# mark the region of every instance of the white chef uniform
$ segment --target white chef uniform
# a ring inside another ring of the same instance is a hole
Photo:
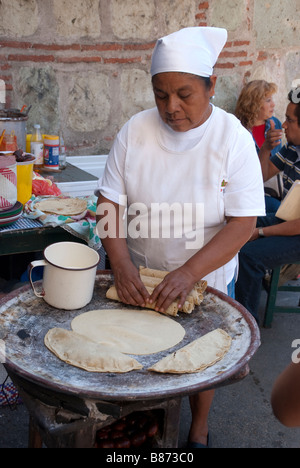
[[[127,206],[137,218],[129,215],[127,219],[128,233],[127,242],[131,257],[136,266],[142,265],[163,270],[172,271],[183,264],[224,227],[226,217],[259,216],[265,213],[263,184],[260,164],[251,135],[234,116],[214,106],[213,111],[209,119],[201,126],[186,132],[175,132],[163,123],[156,108],[139,113],[130,119],[120,131],[110,152],[103,178],[99,182],[99,190],[103,196],[119,204],[123,203],[121,196],[126,196]],[[151,230],[151,219],[154,209],[164,202],[168,206],[181,206],[183,214],[186,207],[197,206],[204,209],[204,217],[197,217],[195,211],[191,229],[179,238],[174,233],[178,217],[166,216],[160,222],[170,224],[170,236],[157,238],[157,230]],[[227,286],[233,278],[237,263],[237,258],[233,258],[228,264],[209,274],[206,278],[209,285],[227,293]],[[193,249],[193,238],[197,245]],[[138,212],[139,207],[145,208]]]

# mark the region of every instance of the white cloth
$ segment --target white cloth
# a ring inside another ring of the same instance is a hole
[[[141,234],[150,228],[149,214],[154,203],[180,204],[189,203],[195,206],[202,203],[204,207],[204,238],[201,246],[194,249],[187,247],[188,233],[180,238],[156,238],[147,236],[134,239],[128,237],[127,242],[134,263],[169,271],[174,270],[186,261],[223,228],[226,216],[257,216],[265,214],[264,194],[261,170],[252,136],[235,117],[218,108],[214,108],[210,119],[202,126],[187,132],[173,132],[170,128],[163,124],[156,108],[136,114],[120,131],[109,154],[105,171],[102,179],[99,183],[99,190],[103,196],[119,204],[121,195],[127,195],[128,206],[138,202],[148,207],[144,217],[139,217]],[[226,293],[227,284],[232,280],[237,262],[234,258],[228,265],[207,276],[208,284]],[[191,230],[193,234],[201,233],[202,226],[194,223]],[[193,147],[186,149],[187,141],[193,141]],[[134,217],[128,217],[128,225],[133,221]],[[173,143],[176,135],[176,150]]]
[[[214,66],[221,51],[226,43],[227,37],[227,32],[224,28],[204,27],[188,27],[159,39],[156,44],[152,55],[151,74],[153,76],[159,73],[166,72],[182,72],[189,73],[204,77],[208,77],[212,75]]]

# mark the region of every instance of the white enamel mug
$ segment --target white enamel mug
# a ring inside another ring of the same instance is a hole
[[[31,262],[30,266],[29,277],[32,288],[36,297],[41,297],[50,305],[56,308],[61,309],[70,310],[82,308],[90,302],[93,296],[96,272],[100,258],[98,253],[91,248],[83,244],[74,242],[60,242],[48,246],[44,251],[44,259]],[[44,266],[42,289],[40,293],[36,291],[32,279],[32,269],[38,266]]]

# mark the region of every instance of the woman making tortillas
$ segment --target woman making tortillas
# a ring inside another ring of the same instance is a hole
[[[119,132],[110,152],[103,178],[99,181],[98,230],[109,258],[119,298],[126,304],[144,306],[147,301],[156,303],[156,310],[162,312],[177,298],[180,306],[197,281],[205,278],[209,285],[226,293],[234,289],[238,250],[248,241],[256,224],[256,216],[264,214],[264,194],[261,170],[252,136],[234,116],[212,105],[209,100],[214,94],[216,77],[213,73],[213,67],[227,39],[227,33],[225,29],[205,27],[186,28],[158,40],[153,53],[151,71],[156,107],[139,113],[132,117]],[[192,423],[189,435],[189,447],[208,446],[208,430],[207,419],[214,391],[207,391],[191,397]],[[140,278],[138,269],[140,265],[170,272],[149,296]]]

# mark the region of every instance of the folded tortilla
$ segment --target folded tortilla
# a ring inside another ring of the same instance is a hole
[[[139,271],[141,279],[145,286],[156,287],[166,276],[170,272],[153,269],[148,268],[140,266]],[[207,281],[203,280],[199,280],[194,286],[192,290],[187,297],[187,301],[195,305],[200,305],[203,301],[204,297],[203,294],[207,287]]]
[[[223,329],[216,329],[203,336],[184,347],[162,359],[147,370],[160,373],[172,373],[179,374],[200,372],[213,365],[224,357],[231,347],[232,339]]]
[[[151,277],[164,279],[167,274],[169,273],[168,271],[158,270],[140,266],[139,269],[140,275],[148,276]]]
[[[142,281],[150,295],[151,295],[155,287],[160,284],[169,272],[142,267],[140,265],[139,269],[140,277]],[[182,312],[189,314],[193,311],[196,305],[200,305],[204,298],[203,293],[207,286],[207,281],[199,281],[188,295],[185,302],[180,310]],[[115,286],[113,286],[106,292],[106,298],[122,302],[119,297]],[[178,302],[174,301],[168,308],[164,313],[165,315],[176,316],[178,315]],[[155,310],[156,303],[151,304],[147,303],[144,307]]]
[[[44,342],[47,348],[63,361],[73,366],[78,367],[90,372],[125,373],[134,370],[141,369],[143,366],[134,359],[118,351],[118,349],[112,345],[107,343],[103,344],[94,342],[76,332],[60,328],[53,328],[48,331],[44,339]]]
[[[107,292],[106,293],[106,297],[109,299],[114,300],[120,302],[122,302],[119,297],[115,286],[111,286]],[[172,316],[174,317],[178,315],[178,304],[174,302],[173,302],[164,313],[166,315]],[[145,308],[149,308],[150,309],[155,310],[155,303],[151,304],[148,303],[144,305]],[[148,291],[150,295],[153,290],[153,288],[146,287]],[[191,305],[188,303],[186,307],[186,310],[191,309]]]

